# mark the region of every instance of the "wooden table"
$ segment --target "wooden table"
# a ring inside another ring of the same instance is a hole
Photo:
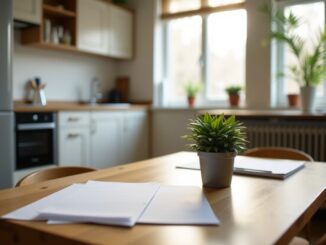
[[[0,220],[0,244],[22,243],[27,244],[80,244],[84,243],[101,244],[139,244],[143,245],[168,244],[242,244],[285,244],[302,229],[316,211],[326,200],[326,163],[307,163],[306,168],[285,180],[280,180],[243,176],[234,176],[231,188],[219,189],[203,189],[215,213],[221,221],[221,226],[136,225],[132,228],[127,228],[90,224],[47,225],[43,222]],[[180,185],[192,185],[201,186],[200,172],[195,170],[176,169],[175,164],[191,161],[197,157],[195,153],[182,152],[140,162],[45,182],[38,184],[0,191],[0,216],[41,198],[73,183],[86,181],[90,179],[131,182],[138,182],[155,181],[163,184]]]

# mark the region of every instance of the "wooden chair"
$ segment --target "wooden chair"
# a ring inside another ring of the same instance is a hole
[[[76,167],[70,166],[72,167],[62,167],[50,168],[38,171],[32,173],[27,175],[21,179],[20,180],[16,185],[16,187],[23,186],[40,182],[53,179],[69,176],[88,172],[95,171],[95,169],[86,167]]]
[[[247,156],[260,157],[265,158],[286,159],[296,160],[313,161],[312,157],[306,153],[302,151],[290,148],[280,147],[260,147],[258,148],[254,148],[246,151],[243,155]]]
[[[244,156],[260,157],[265,158],[283,159],[298,160],[308,161],[312,162],[313,158],[305,152],[295,149],[283,147],[260,147],[256,148],[250,149],[243,153]],[[298,237],[293,238],[289,244],[290,245],[302,245],[309,244],[309,242],[305,239]],[[308,224],[304,229],[306,238],[310,241],[311,239],[311,232],[310,223],[308,223]]]

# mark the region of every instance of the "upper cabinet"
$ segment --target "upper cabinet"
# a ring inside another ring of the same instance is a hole
[[[28,10],[31,12],[35,11],[38,2],[39,20],[40,25],[27,28],[22,30],[21,40],[22,44],[31,45],[43,48],[49,48],[57,50],[62,50],[86,53],[91,53],[114,58],[125,59],[131,59],[133,56],[133,28],[134,14],[131,10],[100,0],[15,0],[14,8]]]
[[[43,18],[40,26],[31,27],[22,30],[21,40],[22,44],[32,45],[40,47],[67,50],[71,50],[76,51],[76,0],[43,0],[42,7],[42,12]]]
[[[133,14],[131,11],[115,5],[99,1],[89,0],[78,0],[78,42],[77,47],[82,50],[101,54],[116,58],[128,59],[132,58],[133,32]]]
[[[20,21],[39,25],[41,24],[42,14],[41,9],[42,5],[42,0],[13,0],[13,13],[14,19]]]
[[[132,58],[133,52],[133,14],[129,11],[117,6],[110,4],[109,7],[109,54],[114,57],[124,58],[128,59]]]
[[[108,54],[108,22],[107,24],[108,7],[106,3],[98,1],[90,0],[78,0],[78,22],[77,26],[78,34],[78,38],[77,47],[82,50],[87,51],[94,52],[102,54]]]

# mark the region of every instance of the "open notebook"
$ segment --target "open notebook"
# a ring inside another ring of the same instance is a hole
[[[236,156],[234,164],[234,173],[237,174],[250,175],[266,177],[284,179],[293,174],[306,166],[304,161],[277,159],[260,158],[256,157]],[[191,162],[177,164],[177,168],[191,169],[198,170],[200,169],[199,158]]]

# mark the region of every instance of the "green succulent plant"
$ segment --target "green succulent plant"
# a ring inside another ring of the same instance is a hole
[[[288,74],[284,73],[278,73],[279,76],[286,76],[296,81],[301,86],[315,86],[321,83],[326,74],[325,55],[326,57],[326,29],[322,30],[317,34],[317,38],[314,43],[314,46],[309,53],[306,47],[308,44],[296,31],[304,22],[302,19],[296,16],[291,12],[287,15],[280,11],[273,11],[266,6],[262,10],[268,13],[272,22],[282,27],[282,30],[272,31],[269,37],[278,41],[287,44],[291,52],[296,59],[296,63],[287,67],[288,71]],[[316,35],[312,33],[311,37],[315,37]]]
[[[189,145],[193,150],[203,152],[211,152],[222,153],[231,152],[240,153],[246,149],[247,139],[245,128],[242,123],[236,120],[235,116],[231,116],[226,119],[223,114],[218,116],[213,116],[207,113],[199,116],[190,122],[188,129],[192,132],[189,134],[184,136],[185,139],[195,142]]]
[[[239,93],[242,89],[242,87],[241,86],[237,86],[233,85],[234,86],[230,86],[225,89],[225,92],[231,95],[239,94]]]
[[[185,90],[188,97],[194,97],[201,91],[202,87],[201,83],[196,83],[188,82],[185,86]]]

